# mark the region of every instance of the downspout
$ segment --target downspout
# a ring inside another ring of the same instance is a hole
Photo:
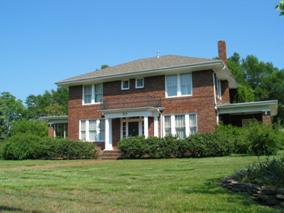
[[[216,113],[216,122],[218,126],[219,124],[219,116],[217,107],[217,103],[216,90],[216,86],[215,81],[216,83],[215,78],[215,73],[214,70],[212,76],[213,74],[213,84],[214,98],[214,106]]]

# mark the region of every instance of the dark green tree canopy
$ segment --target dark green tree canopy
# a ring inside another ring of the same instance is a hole
[[[278,9],[280,11],[280,15],[284,15],[284,0],[282,0],[276,5],[276,9]]]

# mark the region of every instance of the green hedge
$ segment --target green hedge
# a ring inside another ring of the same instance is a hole
[[[7,139],[2,147],[2,157],[7,160],[14,160],[37,159],[91,159],[96,157],[96,151],[95,144],[87,143],[86,142],[72,141],[64,139],[57,139],[45,137],[41,137],[29,134],[18,134]]]
[[[161,138],[151,137],[146,139],[143,137],[133,137],[121,140],[119,144],[119,148],[122,152],[122,157],[131,159],[148,158],[164,158],[187,157],[198,157],[221,156],[229,155],[233,153],[240,154],[263,155],[268,155],[275,154],[279,148],[279,145],[281,141],[282,133],[277,129],[272,128],[272,126],[254,123],[244,128],[240,128],[229,126],[221,126],[213,133],[201,134],[197,134],[182,140],[172,137]]]

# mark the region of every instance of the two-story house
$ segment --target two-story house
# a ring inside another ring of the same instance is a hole
[[[267,123],[271,122],[271,117],[277,114],[277,101],[268,101],[230,104],[230,91],[237,88],[237,84],[232,74],[226,65],[226,48],[224,40],[218,42],[219,59],[209,59],[188,57],[172,55],[151,58],[141,59],[103,69],[71,78],[58,82],[57,85],[69,87],[68,117],[55,117],[50,120],[50,135],[56,135],[57,123],[68,123],[68,137],[71,139],[95,142],[104,150],[113,150],[117,148],[120,140],[130,136],[150,136],[163,137],[167,135],[175,135],[181,138],[187,137],[197,132],[204,133],[213,131],[219,123],[230,124],[241,126],[252,120],[256,120]]]

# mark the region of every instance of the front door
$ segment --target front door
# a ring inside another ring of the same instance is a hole
[[[128,135],[129,137],[134,136],[138,136],[139,134],[139,122],[135,122],[137,121],[133,122],[128,122]]]

